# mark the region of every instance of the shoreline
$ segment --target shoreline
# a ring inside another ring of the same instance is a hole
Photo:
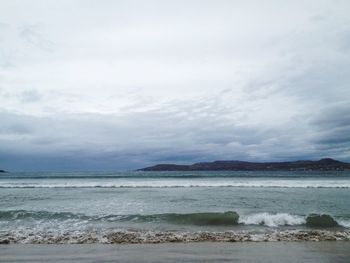
[[[311,262],[326,263],[333,262],[342,263],[348,262],[350,255],[350,242],[333,242],[325,241],[323,242],[256,242],[234,243],[221,243],[209,242],[187,243],[145,244],[133,244],[115,245],[97,244],[71,245],[67,244],[63,245],[21,245],[17,244],[13,245],[0,245],[1,262],[49,262],[53,263],[64,262],[226,262],[230,261],[239,262],[267,262],[276,263],[282,262],[286,263],[297,262]]]
[[[177,243],[194,243],[205,242],[228,243],[236,242],[240,243],[279,242],[292,242],[315,241],[350,241],[350,230],[277,230],[269,232],[260,233],[248,231],[236,231],[214,232],[203,231],[197,232],[161,231],[125,231],[111,230],[109,231],[74,231],[54,232],[50,231],[44,232],[40,232],[20,231],[16,232],[12,231],[0,233],[0,244],[8,245],[15,244],[142,244]]]

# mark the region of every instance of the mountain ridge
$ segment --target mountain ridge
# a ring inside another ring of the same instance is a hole
[[[350,170],[350,163],[343,162],[330,158],[324,158],[316,161],[308,160],[289,161],[283,162],[251,162],[235,160],[219,160],[211,162],[201,162],[188,165],[170,164],[158,164],[151,166],[139,169],[136,171],[250,171],[262,171],[285,170],[291,171],[296,170],[314,170],[318,171],[327,170]]]

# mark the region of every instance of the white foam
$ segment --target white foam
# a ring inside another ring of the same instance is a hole
[[[183,242],[201,242],[205,241],[216,242],[249,242],[253,241],[257,242],[266,241],[310,241],[349,240],[350,236],[350,231],[324,231],[316,230],[308,231],[296,230],[278,231],[261,233],[245,232],[247,231],[237,232],[232,231],[226,232],[199,232],[149,231],[125,231],[121,230],[105,231],[91,231],[87,230],[83,231],[48,231],[40,232],[29,230],[23,231],[22,230],[10,231],[0,232],[0,243],[44,244],[87,244],[96,243],[107,244],[136,243],[140,244],[145,243],[154,243]]]
[[[240,216],[239,223],[242,223],[246,225],[263,225],[271,227],[274,227],[288,225],[300,225],[305,224],[306,221],[304,217],[295,215],[291,215],[287,213],[270,214],[268,213],[260,213],[256,214],[244,216]]]
[[[344,220],[337,220],[338,224],[344,227],[349,228],[350,228],[350,221]]]
[[[13,180],[9,179],[5,180],[0,180],[0,188],[99,188],[150,188],[203,187],[232,187],[277,188],[350,188],[350,179],[338,178],[334,178],[312,179],[308,178],[304,179],[296,178],[291,179],[269,178],[222,178],[215,177],[211,178],[156,178],[127,178],[117,179],[119,178],[107,179],[103,178],[99,179],[72,179],[68,180],[62,179],[42,179],[38,180],[34,179],[29,179]]]

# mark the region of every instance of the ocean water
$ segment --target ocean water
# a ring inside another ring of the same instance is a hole
[[[137,243],[179,241],[201,241],[205,240],[218,241],[236,240],[241,241],[313,239],[340,240],[348,240],[350,236],[350,172],[240,172],[121,172],[21,173],[8,173],[0,175],[0,243]]]

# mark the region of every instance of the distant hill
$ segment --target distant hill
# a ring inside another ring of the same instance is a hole
[[[283,170],[290,171],[297,170],[295,171],[312,170],[318,171],[325,170],[350,170],[350,163],[341,162],[330,158],[325,158],[317,161],[303,160],[288,162],[250,162],[231,160],[233,161],[224,161],[204,162],[196,163],[189,165],[163,164],[157,164],[157,165],[140,169],[137,171],[260,171]]]
[[[0,170],[0,173],[5,173],[7,171],[3,170]]]

